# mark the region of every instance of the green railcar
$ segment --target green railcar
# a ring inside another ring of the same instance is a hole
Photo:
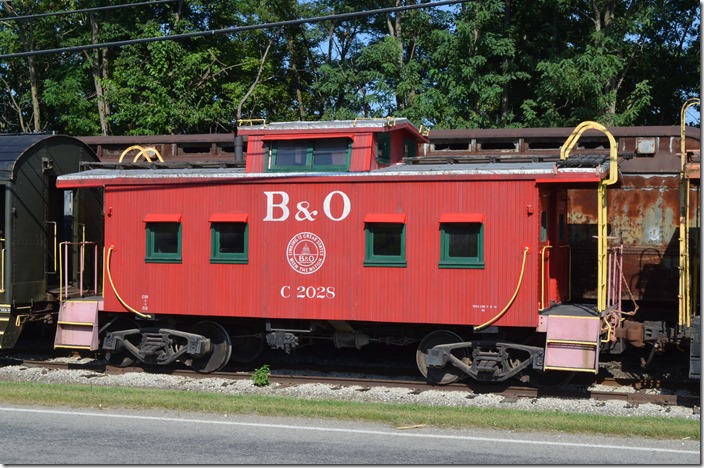
[[[85,294],[83,279],[96,277],[95,272],[100,270],[97,244],[87,244],[100,239],[102,228],[102,201],[98,192],[81,191],[78,196],[74,191],[56,189],[56,178],[61,175],[78,171],[81,161],[97,161],[97,157],[89,147],[73,137],[47,134],[24,134],[20,135],[0,135],[0,350],[14,347],[25,324],[34,321],[55,324],[60,298],[74,294]],[[86,281],[85,287],[98,288],[90,281]]]

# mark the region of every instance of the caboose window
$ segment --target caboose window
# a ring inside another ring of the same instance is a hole
[[[482,214],[465,213],[449,214],[440,216],[440,268],[484,268],[484,218]]]
[[[368,215],[365,221],[365,255],[364,266],[406,267],[406,246],[405,223],[396,222],[396,219],[389,219],[394,222],[371,222],[374,215]],[[388,215],[392,218],[398,217],[398,215]]]
[[[146,222],[146,252],[145,261],[152,263],[181,263],[182,259],[181,222]]]
[[[391,152],[390,137],[388,133],[376,133],[376,158],[378,163],[385,164],[389,164],[391,160]]]
[[[247,249],[248,241],[248,225],[244,222],[213,222],[211,225],[211,263],[237,263],[244,264],[248,263],[248,254]]]
[[[351,140],[347,138],[322,138],[324,139],[281,141],[271,141],[268,148],[268,160],[267,171],[300,171],[304,170],[315,171],[348,171],[351,151]]]

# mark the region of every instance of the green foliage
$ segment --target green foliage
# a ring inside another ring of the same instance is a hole
[[[266,386],[270,385],[270,369],[269,365],[263,365],[263,366],[255,370],[252,375],[252,380],[255,386]]]
[[[592,0],[519,2],[489,0],[453,6],[204,37],[5,60],[0,69],[0,131],[54,130],[71,134],[138,134],[228,132],[241,109],[241,117],[273,120],[330,119],[394,115],[439,128],[535,126],[572,126],[587,118],[611,125],[675,124],[683,101],[698,93],[699,60],[698,9],[690,2]],[[0,24],[0,54],[225,28],[388,7],[388,0],[278,0],[269,2],[237,0],[197,1],[43,18],[22,22],[7,21]],[[18,0],[0,3],[0,13],[6,17],[104,5],[94,0],[80,2]]]

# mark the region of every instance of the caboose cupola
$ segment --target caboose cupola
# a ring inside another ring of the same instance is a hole
[[[247,160],[247,173],[269,172],[365,172],[399,163],[404,157],[415,156],[418,143],[427,143],[427,139],[414,125],[404,118],[385,118],[383,119],[363,119],[351,121],[313,122],[289,122],[252,125],[239,127],[238,134],[247,136],[248,141]]]

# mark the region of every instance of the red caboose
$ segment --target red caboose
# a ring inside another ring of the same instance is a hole
[[[59,178],[60,189],[100,187],[104,188],[105,282],[103,300],[88,306],[108,329],[102,345],[115,359],[165,364],[180,360],[206,373],[224,366],[230,358],[243,359],[261,342],[290,352],[302,338],[331,340],[338,347],[360,347],[371,342],[405,345],[418,342],[418,367],[429,379],[446,384],[465,374],[480,380],[502,381],[524,370],[596,371],[600,340],[609,327],[604,305],[580,306],[570,304],[570,260],[567,238],[568,188],[599,186],[616,167],[605,158],[555,163],[538,162],[461,165],[404,164],[404,156],[416,156],[417,147],[427,139],[405,119],[269,124],[239,128],[248,138],[246,168],[98,168]],[[56,341],[79,340],[77,321],[65,315]]]

